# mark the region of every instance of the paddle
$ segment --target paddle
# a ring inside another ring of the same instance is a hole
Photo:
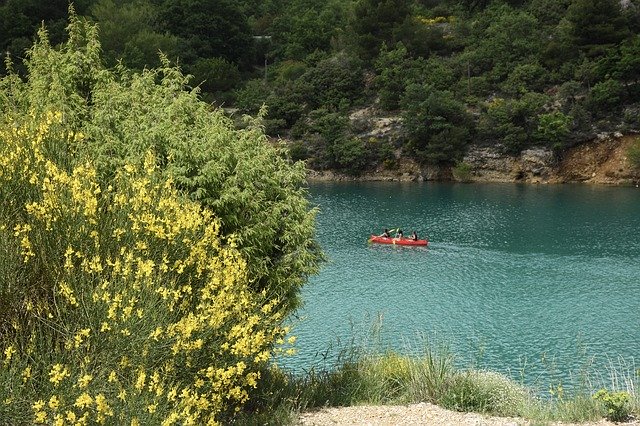
[[[396,228],[387,230],[388,235],[390,236],[386,238],[394,238],[390,235],[393,233],[400,229],[401,228]],[[372,236],[379,237],[382,235],[373,235],[372,233]],[[368,242],[371,242],[371,239],[369,239]]]
[[[389,238],[394,238],[391,236],[394,232],[395,233],[401,228],[393,228],[388,230]]]

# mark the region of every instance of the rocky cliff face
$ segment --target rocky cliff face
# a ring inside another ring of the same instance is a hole
[[[544,184],[581,182],[596,184],[621,185],[640,185],[640,171],[634,169],[626,156],[628,148],[638,135],[600,135],[597,139],[572,147],[560,158],[556,158],[550,149],[543,147],[528,149],[517,155],[504,155],[498,147],[488,147],[472,146],[463,161],[470,165],[470,182],[517,182],[537,184]],[[392,170],[380,168],[357,177],[349,176],[333,172],[310,172],[310,179],[327,180],[351,180],[414,181],[444,181],[455,180],[452,171],[448,167],[421,166],[409,159],[399,157],[397,167]]]
[[[575,146],[566,152],[560,159],[547,147],[539,147],[525,150],[518,155],[504,154],[500,146],[485,147],[472,145],[463,160],[470,166],[469,181],[475,182],[569,183],[576,182],[617,185],[640,185],[640,171],[634,169],[626,156],[629,147],[640,135],[600,134],[593,140]],[[448,167],[422,166],[409,159],[402,157],[400,149],[396,149],[396,163],[394,169],[387,169],[381,166],[374,170],[356,177],[328,171],[321,172],[311,171],[309,178],[319,180],[373,180],[396,181],[423,181],[427,180],[442,181],[455,180],[452,170]],[[350,117],[352,127],[358,131],[358,137],[384,139],[399,148],[404,138],[402,122],[401,117],[380,115],[373,107],[355,111]]]
[[[601,135],[596,139],[571,148],[560,158],[556,158],[548,148],[536,148],[523,151],[520,155],[512,156],[501,154],[499,149],[472,147],[463,160],[471,166],[472,173],[471,181],[496,182],[557,183],[582,182],[601,184],[636,184],[640,179],[640,173],[633,169],[625,154],[637,136],[633,135],[624,136],[617,133],[613,134]]]
[[[527,149],[517,156],[505,155],[499,147],[478,147],[472,146],[463,161],[471,166],[471,180],[489,182],[509,182],[520,181],[536,183],[549,180],[553,176],[555,163],[553,154],[549,149],[543,148]]]

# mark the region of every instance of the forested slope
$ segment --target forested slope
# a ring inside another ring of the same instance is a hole
[[[382,164],[393,168],[398,152],[421,163],[452,165],[460,162],[470,142],[495,146],[507,153],[515,153],[532,146],[549,146],[560,156],[568,147],[599,132],[636,130],[640,125],[640,1],[634,0],[238,0],[84,0],[76,2],[78,12],[99,24],[102,47],[108,67],[120,61],[135,69],[159,65],[159,49],[193,76],[192,84],[199,85],[205,98],[214,104],[237,108],[243,113],[257,114],[264,102],[269,108],[264,121],[268,134],[292,139],[291,156],[308,160],[310,167],[358,172]],[[43,19],[55,43],[64,39],[66,0],[55,0],[46,4],[32,0],[8,0],[0,9],[0,48],[19,59]],[[351,111],[371,104],[382,114],[402,116],[404,133],[401,138],[367,137],[348,116]]]

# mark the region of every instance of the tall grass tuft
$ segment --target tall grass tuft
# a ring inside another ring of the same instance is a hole
[[[423,355],[414,359],[409,362],[410,367],[410,380],[408,384],[409,397],[411,401],[425,401],[436,403],[448,392],[453,380],[455,371],[453,355],[445,348],[435,350],[427,347]]]
[[[439,401],[444,407],[459,411],[468,411],[513,416],[521,415],[524,407],[530,400],[530,395],[527,389],[504,376],[495,372],[477,371],[465,371],[456,373],[453,377],[452,381],[446,392]]]

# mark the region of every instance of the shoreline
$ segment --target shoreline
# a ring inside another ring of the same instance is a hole
[[[463,156],[450,159],[450,163],[437,165],[422,163],[408,157],[399,143],[404,137],[402,122],[397,116],[383,117],[372,106],[353,112],[350,117],[351,121],[359,122],[364,119],[369,124],[356,136],[360,138],[371,138],[391,144],[394,151],[378,159],[365,170],[335,169],[309,170],[307,180],[312,181],[370,181],[415,182],[431,181],[442,182],[486,183],[490,182],[540,184],[583,183],[619,186],[631,186],[640,185],[640,164],[635,153],[640,149],[640,132],[633,129],[612,129],[599,131],[594,127],[587,133],[574,134],[563,143],[562,147],[554,150],[549,142],[540,141],[535,145],[523,144],[527,147],[516,153],[512,152],[498,140],[474,140],[466,146]],[[286,144],[294,141],[285,139]]]
[[[640,168],[636,168],[627,157],[630,147],[639,139],[637,134],[624,135],[616,133],[611,135],[602,135],[595,139],[570,148],[559,157],[546,147],[535,147],[523,151],[516,155],[506,154],[497,147],[491,147],[472,145],[460,164],[461,168],[439,165],[422,165],[409,158],[396,157],[394,168],[379,167],[359,174],[350,174],[335,170],[318,170],[308,169],[306,181],[341,181],[356,182],[377,181],[400,182],[425,182],[498,183],[551,184],[576,183],[598,185],[640,187]]]
[[[306,179],[307,183],[334,182],[387,182],[410,183],[422,182],[445,183],[476,184],[515,184],[538,185],[588,185],[610,187],[630,187],[640,188],[640,179],[623,179],[612,181],[582,180],[566,180],[551,179],[547,180],[541,179],[526,180],[506,179],[474,179],[467,181],[462,181],[454,179],[425,179],[422,175],[404,174],[399,175],[370,173],[354,176],[333,171],[318,171],[309,169]]]

